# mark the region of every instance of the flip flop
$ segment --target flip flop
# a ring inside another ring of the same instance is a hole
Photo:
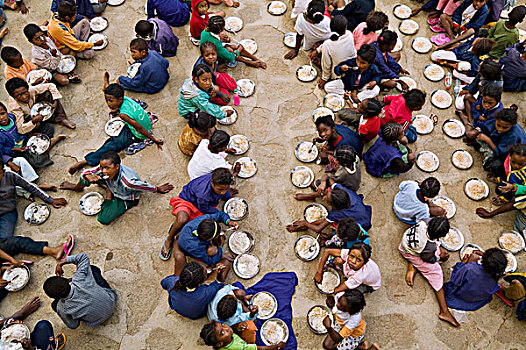
[[[434,32],[437,33],[441,33],[446,32],[445,28],[440,24],[439,23],[431,26],[430,25],[430,29]]]
[[[430,25],[434,25],[440,23],[440,18],[438,17],[434,18],[431,18],[427,20],[427,23]]]
[[[440,46],[449,42],[451,40],[444,34],[439,34],[430,38],[430,41],[435,44],[435,45]]]
[[[26,265],[32,265],[34,262],[26,260],[20,260]],[[8,266],[12,266],[13,264],[9,262],[5,262],[1,265]]]
[[[171,258],[173,247],[173,243],[172,246],[168,251],[168,253],[166,257],[164,257],[162,253],[166,242],[167,240],[167,238],[166,237],[161,248],[160,253],[159,255],[161,260],[166,261],[167,261]],[[170,231],[173,225],[173,222],[170,226],[168,231]]]
[[[56,350],[60,350],[64,349],[67,339],[65,333],[61,333],[56,337],[55,338],[55,348]]]
[[[495,293],[493,294],[495,295],[505,302],[505,304],[511,307],[515,306],[514,305],[513,302],[512,302],[505,297],[503,288],[502,286],[498,286],[500,287],[498,291]]]
[[[71,241],[69,246],[68,248],[67,241],[67,240],[63,242],[63,249],[64,255],[62,259],[63,260],[65,260],[69,255],[73,249],[74,245],[74,236],[70,234],[67,236],[71,238]]]

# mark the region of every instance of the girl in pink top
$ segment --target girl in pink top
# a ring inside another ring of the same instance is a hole
[[[425,103],[426,94],[420,90],[416,89],[413,89],[400,95],[389,95],[384,97],[383,102],[388,104],[383,108],[384,116],[381,120],[382,126],[390,122],[393,122],[399,124],[403,127],[405,136],[407,137],[409,143],[415,143],[417,136],[415,128],[411,125],[413,112],[420,111]]]
[[[377,31],[387,27],[389,23],[388,16],[384,13],[380,11],[374,11],[367,16],[366,21],[359,24],[352,33],[356,50],[359,50],[362,45],[366,44],[370,44],[377,41],[378,34],[374,33]]]

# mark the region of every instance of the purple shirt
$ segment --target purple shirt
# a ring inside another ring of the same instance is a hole
[[[216,207],[220,200],[227,200],[231,198],[230,192],[228,191],[223,195],[218,194],[212,189],[211,180],[212,174],[210,173],[194,179],[184,186],[179,196],[182,199],[192,203],[202,214],[213,214],[219,211]]]

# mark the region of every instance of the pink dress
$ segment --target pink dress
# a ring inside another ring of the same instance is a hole
[[[359,50],[362,45],[367,44],[371,44],[376,41],[377,41],[378,33],[377,35],[374,31],[366,35],[362,32],[366,26],[366,22],[362,22],[357,26],[353,32],[353,37],[356,51],[357,50]]]
[[[348,257],[350,249],[341,249],[340,257],[344,260],[343,269],[344,274],[347,279],[344,284],[350,289],[355,289],[363,284],[371,287],[375,290],[379,289],[381,285],[381,277],[380,270],[377,264],[371,259],[359,269],[355,270],[351,269],[347,262]]]
[[[450,16],[452,16],[455,11],[460,5],[463,1],[459,1],[455,2],[454,0],[439,0],[438,4],[436,9]]]
[[[407,260],[427,279],[429,283],[435,291],[439,291],[443,286],[443,273],[441,265],[438,262],[434,263],[429,263],[424,261],[419,255],[415,255],[404,252],[402,248],[402,244],[400,244],[399,249],[402,256]],[[437,248],[435,254],[438,258],[440,255],[440,243],[437,242]]]

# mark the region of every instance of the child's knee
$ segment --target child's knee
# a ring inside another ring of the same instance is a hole
[[[97,219],[100,224],[104,225],[108,225],[115,220],[115,219],[107,215],[100,215],[103,213],[101,212],[102,213],[98,215]]]

